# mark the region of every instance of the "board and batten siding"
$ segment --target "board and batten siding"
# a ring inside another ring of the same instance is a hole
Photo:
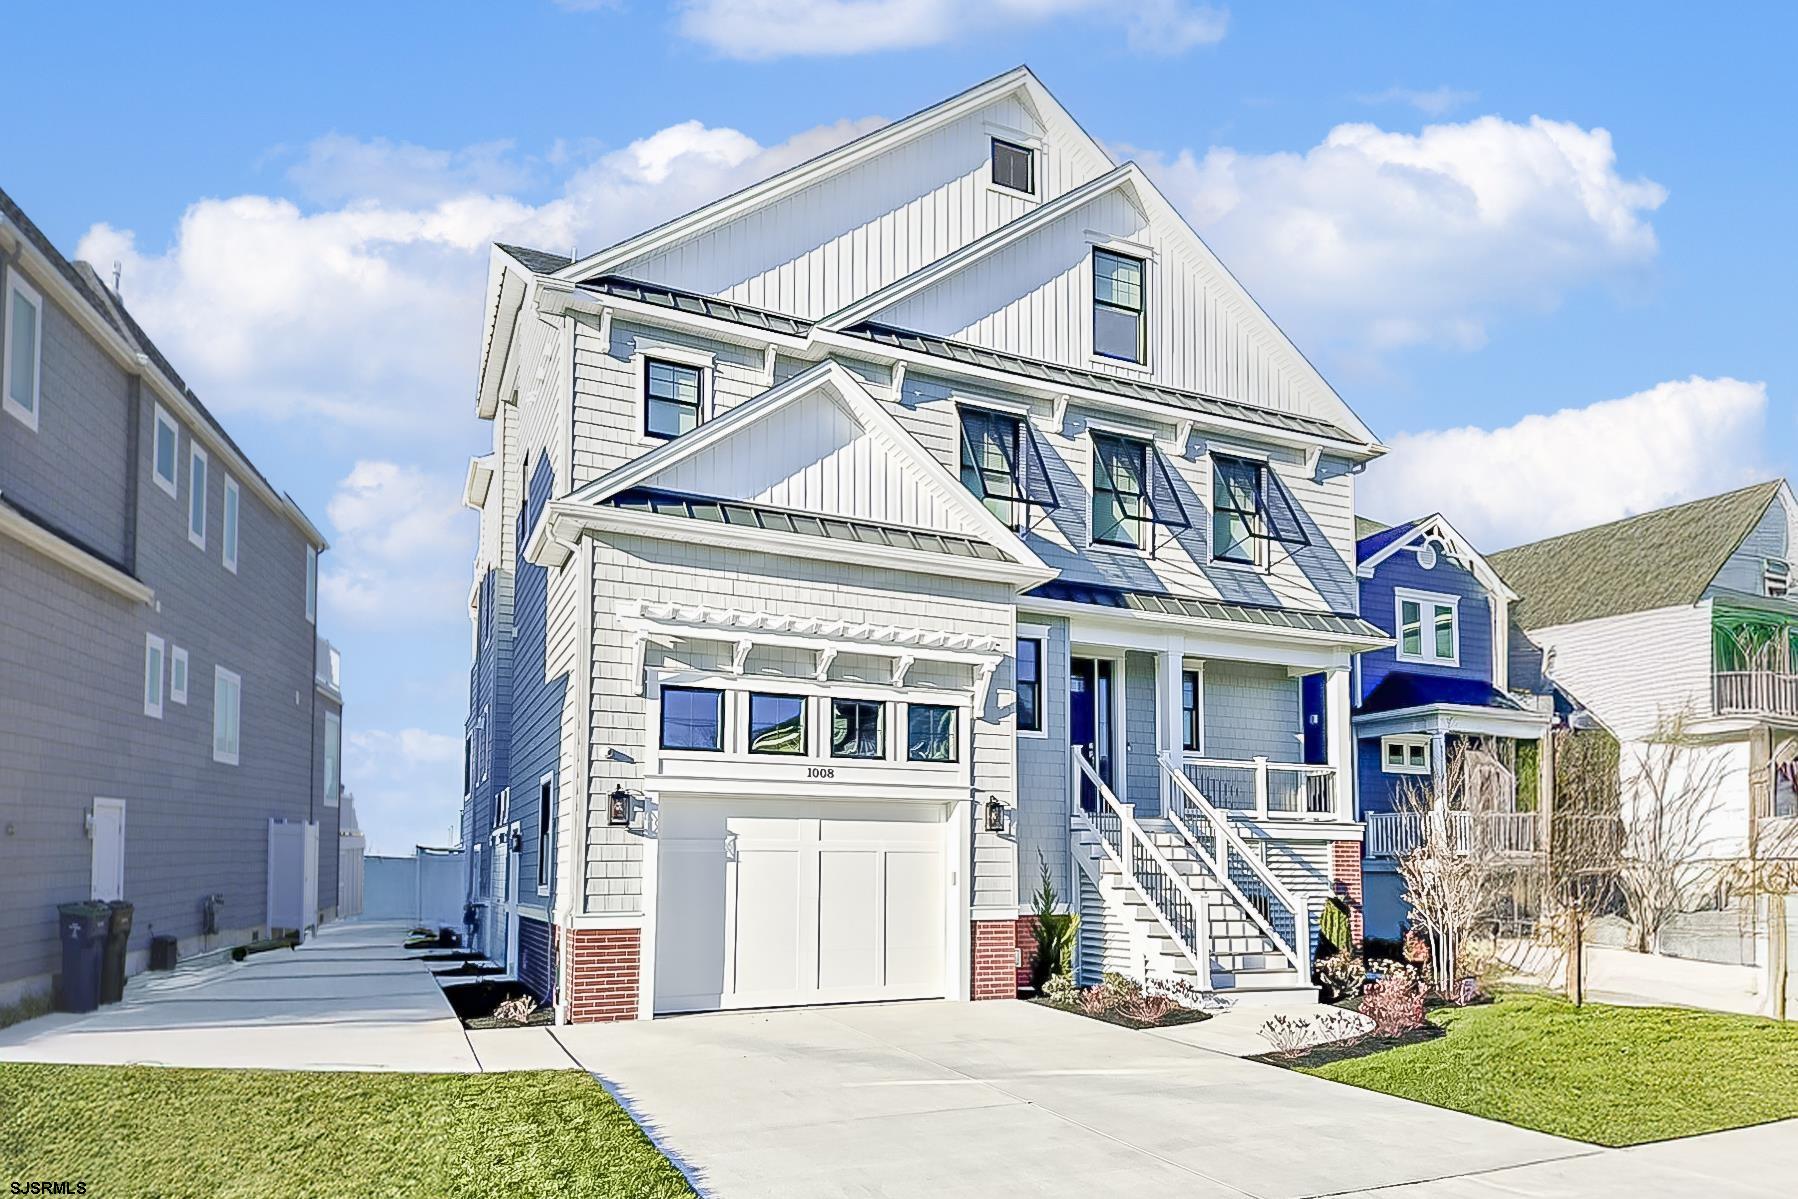
[[[1045,130],[1032,110],[1013,97],[1005,97],[875,157],[833,173],[795,193],[679,243],[621,264],[616,272],[813,320],[835,311],[947,255],[1033,209],[1040,201],[990,186],[990,138],[1048,138],[1038,160],[1041,199],[1052,199],[1112,168],[1080,138]]]
[[[1704,715],[1711,711],[1711,603],[1707,601],[1528,631],[1531,639],[1552,655],[1551,677],[1587,707],[1621,740],[1642,739],[1682,712]]]
[[[591,542],[593,635],[587,830],[589,847],[584,868],[584,904],[589,913],[635,913],[643,911],[641,836],[605,825],[604,798],[617,783],[637,786],[648,734],[649,701],[639,693],[641,680],[632,679],[630,637],[616,627],[616,606],[625,601],[777,611],[788,615],[963,632],[1011,643],[1016,625],[1010,592],[998,584],[944,579],[836,562],[822,562],[630,536],[605,535]],[[996,795],[1009,805],[1014,794],[1012,661],[1008,656],[994,676],[984,705],[976,703],[972,785],[978,796]],[[974,909],[1013,912],[1017,906],[1016,848],[1012,835],[976,831],[971,895]],[[830,678],[843,679],[858,671],[856,656],[846,651],[833,666]],[[683,644],[680,655],[690,665],[707,652],[706,643]]]

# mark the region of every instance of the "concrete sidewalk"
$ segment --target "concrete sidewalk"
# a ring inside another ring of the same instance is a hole
[[[478,1051],[452,1010],[421,951],[405,951],[406,923],[353,921],[329,925],[299,949],[268,951],[239,962],[215,959],[167,973],[133,977],[122,1002],[85,1015],[54,1014],[0,1030],[0,1061],[287,1069],[470,1072],[572,1065],[543,1027],[479,1034]]]

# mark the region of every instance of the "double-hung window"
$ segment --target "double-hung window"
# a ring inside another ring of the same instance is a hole
[[[953,763],[957,761],[957,737],[958,711],[955,707],[943,705],[909,704],[907,708],[907,760],[912,762]]]
[[[1263,565],[1266,540],[1265,464],[1249,459],[1213,454],[1212,519],[1212,556],[1215,561],[1251,565]]]
[[[215,680],[213,738],[213,761],[236,766],[240,759],[241,706],[242,688],[241,676],[222,667],[215,667]]]
[[[1143,260],[1102,249],[1094,249],[1093,256],[1094,310],[1093,315],[1093,349],[1096,356],[1140,364],[1146,361],[1146,316]]]
[[[996,186],[1028,195],[1035,196],[1035,154],[1031,148],[995,137],[991,141],[991,179]]]
[[[669,686],[661,689],[660,745],[663,750],[677,750],[718,752],[723,749],[723,693],[716,690]]]
[[[207,491],[208,458],[204,450],[195,443],[190,450],[189,495],[189,518],[188,533],[191,543],[204,550],[206,541]]]
[[[1452,596],[1396,588],[1395,599],[1398,634],[1397,658],[1403,662],[1453,666],[1458,665],[1458,600]]]
[[[41,374],[42,298],[14,269],[7,272],[5,314],[2,379],[0,383],[0,407],[35,431],[39,423]]]
[[[1041,706],[1043,639],[1034,637],[1020,637],[1016,643],[1016,726],[1019,731],[1038,732],[1043,731],[1043,716]]]
[[[238,547],[240,510],[241,506],[239,484],[227,474],[224,478],[221,539],[223,548],[222,561],[225,568],[235,574],[238,568]]]
[[[157,486],[173,498],[178,494],[178,459],[179,425],[159,404],[154,411],[154,427],[152,451],[153,478]]]
[[[1145,442],[1104,433],[1094,433],[1092,437],[1094,464],[1092,516],[1092,540],[1098,544],[1142,549],[1147,547],[1151,513],[1148,493],[1149,445]]]
[[[165,643],[162,637],[147,633],[144,666],[143,701],[145,715],[160,720],[163,713],[163,696],[165,672]]]
[[[885,757],[884,720],[884,704],[878,701],[843,699],[833,699],[831,703],[831,756],[839,758],[879,759]]]
[[[645,361],[645,431],[648,436],[669,439],[677,437],[697,427],[701,420],[703,379],[700,368],[679,363],[650,359]]]

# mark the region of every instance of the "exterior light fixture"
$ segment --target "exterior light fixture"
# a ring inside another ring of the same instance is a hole
[[[992,833],[1002,833],[1005,828],[1005,808],[1001,801],[995,796],[990,796],[984,806],[983,826],[985,831]]]
[[[631,793],[619,784],[610,795],[607,810],[607,825],[618,827],[629,826],[633,806]]]
[[[511,834],[510,852],[515,854],[521,853],[523,845],[523,839],[520,831],[514,830]]]

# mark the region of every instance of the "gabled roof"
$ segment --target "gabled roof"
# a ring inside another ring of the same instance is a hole
[[[1365,715],[1439,705],[1488,708],[1499,711],[1514,712],[1523,710],[1520,705],[1486,680],[1398,671],[1394,671],[1381,680],[1356,709],[1356,714]]]
[[[573,259],[551,252],[503,243],[494,243],[498,248],[512,257],[525,267],[538,274],[552,274],[568,266]]]
[[[1368,538],[1388,528],[1385,523],[1366,516],[1358,515],[1355,518],[1355,535],[1358,541]]]
[[[1373,525],[1373,531],[1362,533],[1362,526],[1365,518],[1356,517],[1357,543],[1357,562],[1361,563],[1380,555],[1386,548],[1403,539],[1415,529],[1416,521],[1403,522],[1395,526],[1386,526],[1370,521],[1365,523]]]
[[[1490,562],[1522,597],[1519,618],[1525,629],[1537,629],[1698,602],[1727,561],[1786,487],[1783,480],[1771,480],[1732,492],[1650,512],[1491,554]]]
[[[1375,534],[1357,543],[1357,576],[1370,579],[1382,561],[1413,546],[1440,545],[1444,553],[1467,569],[1489,593],[1508,601],[1516,601],[1518,597],[1485,558],[1439,512]]]

